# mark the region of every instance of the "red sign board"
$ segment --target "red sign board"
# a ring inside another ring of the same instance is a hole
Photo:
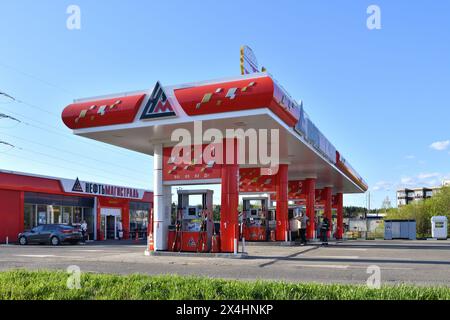
[[[211,161],[206,164],[204,155],[214,153],[215,145],[202,145],[198,155],[196,155],[194,146],[188,147],[189,149],[188,154],[185,155],[183,149],[176,147],[172,147],[164,148],[163,153],[163,177],[164,181],[203,180],[221,179],[221,165],[216,162]]]
[[[109,125],[130,123],[133,122],[145,96],[145,94],[121,97],[76,103],[70,105],[65,108],[62,115],[62,119],[67,126],[72,129],[78,129]]]

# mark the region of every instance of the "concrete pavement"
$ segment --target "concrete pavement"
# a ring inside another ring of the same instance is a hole
[[[367,268],[373,265],[380,267],[382,284],[395,284],[406,283],[422,285],[439,285],[450,286],[450,241],[348,241],[340,243],[332,243],[327,248],[315,245],[303,247],[269,246],[252,245],[247,247],[248,257],[244,259],[149,256],[144,255],[145,246],[141,244],[137,245],[132,242],[112,243],[107,244],[100,242],[77,246],[0,246],[0,270],[7,270],[17,268],[24,268],[32,270],[43,269],[53,269],[64,270],[71,265],[77,265],[85,272],[124,274],[139,273],[152,275],[163,274],[197,275],[220,278],[254,280],[258,279],[283,280],[295,282],[344,283],[365,284],[369,276]]]

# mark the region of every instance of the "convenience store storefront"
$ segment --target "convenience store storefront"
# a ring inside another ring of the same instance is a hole
[[[96,240],[117,239],[119,220],[122,224],[125,239],[146,236],[150,212],[152,208],[153,193],[142,189],[131,188],[74,180],[40,176],[0,170],[0,243],[17,241],[17,235],[21,232],[42,224],[61,223],[71,225],[79,225],[84,219],[87,223],[89,239]]]

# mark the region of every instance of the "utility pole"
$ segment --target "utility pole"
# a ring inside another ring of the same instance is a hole
[[[371,198],[370,191],[368,191],[367,198],[367,205],[365,217],[366,223],[366,240],[368,240],[369,226],[370,226],[369,224],[368,215],[370,211],[370,206]]]

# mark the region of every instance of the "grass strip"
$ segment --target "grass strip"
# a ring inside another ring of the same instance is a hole
[[[81,289],[69,289],[67,285],[70,274],[58,271],[36,271],[14,270],[16,271],[0,272],[0,300],[93,300],[450,300],[450,287],[422,287],[406,285],[390,286],[384,286],[380,289],[371,289],[366,286],[358,285],[301,283],[291,283],[272,281],[246,281],[215,279],[198,277],[187,277],[174,275],[152,276],[134,274],[128,276],[82,273],[80,281]]]

